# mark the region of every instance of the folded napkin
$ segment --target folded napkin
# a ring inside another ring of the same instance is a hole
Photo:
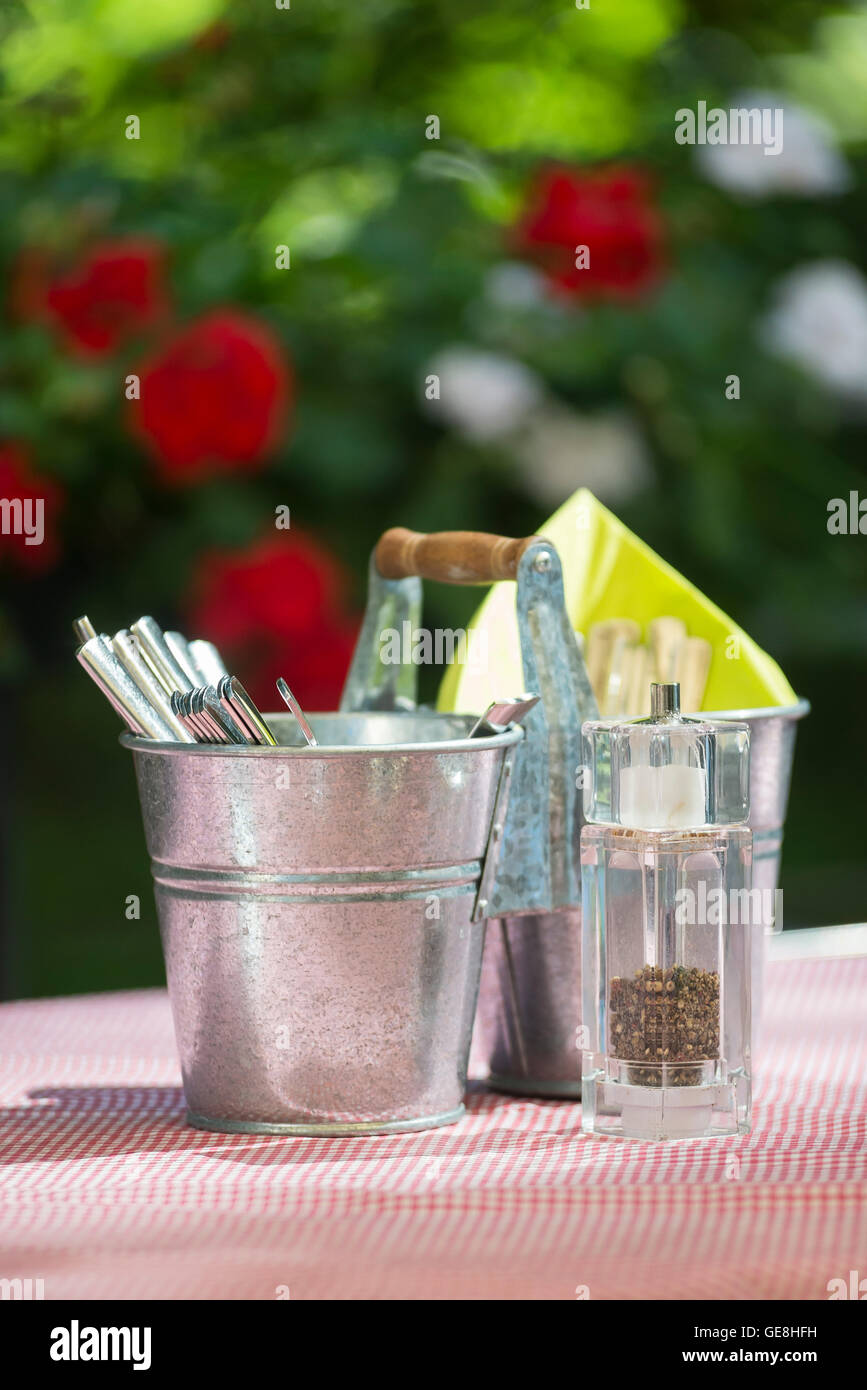
[[[797,696],[775,661],[709,599],[621,523],[586,489],[579,489],[538,531],[556,546],[563,564],[566,607],[573,627],[585,633],[593,623],[614,618],[633,618],[645,631],[647,623],[659,616],[681,617],[690,636],[706,638],[712,645],[713,655],[703,705],[706,710],[717,711],[795,704]],[[444,676],[437,699],[439,709],[478,713],[494,699],[522,692],[524,685],[515,608],[516,584],[504,581],[493,585],[470,623],[482,638],[475,648],[477,660],[463,664],[453,663]],[[477,659],[486,643],[486,660]]]

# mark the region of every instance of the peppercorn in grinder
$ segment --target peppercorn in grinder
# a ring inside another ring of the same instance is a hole
[[[651,685],[651,717],[627,722],[589,721],[583,725],[586,823],[581,835],[583,902],[583,1131],[589,1135],[647,1140],[705,1138],[748,1133],[750,1125],[750,933],[764,930],[750,891],[752,836],[749,826],[749,731],[746,725],[687,719],[680,716],[678,684]]]

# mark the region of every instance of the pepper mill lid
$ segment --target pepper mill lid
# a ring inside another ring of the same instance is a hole
[[[584,813],[587,821],[641,830],[694,829],[746,823],[749,815],[749,729],[747,724],[686,718],[680,714],[680,684],[655,682],[650,686],[651,714],[646,718],[625,721],[589,720],[583,726],[585,766]]]

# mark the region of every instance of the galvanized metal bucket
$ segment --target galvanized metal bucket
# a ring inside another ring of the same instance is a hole
[[[133,754],[154,880],[172,1010],[191,1125],[217,1131],[310,1135],[360,1134],[423,1129],[450,1123],[460,1118],[484,937],[481,885],[486,866],[492,865],[520,729],[469,739],[472,718],[420,711],[310,715],[320,746],[277,747],[162,744],[125,734],[120,740]],[[281,742],[300,743],[300,731],[289,713],[266,716]]]
[[[561,1094],[564,1058],[566,1085],[579,1075],[575,1045],[580,1000],[580,859],[578,848],[582,820],[581,723],[598,711],[567,611],[558,552],[543,538],[510,541],[459,532],[430,536],[388,532],[373,554],[367,612],[341,706],[344,708],[413,708],[416,694],[416,672],[411,663],[384,665],[381,658],[379,635],[386,625],[414,629],[420,619],[421,587],[417,575],[453,583],[482,583],[498,579],[516,580],[516,607],[526,690],[540,693],[542,701],[525,720],[525,738],[516,750],[510,802],[496,871],[483,892],[489,921],[479,1037],[494,1074],[492,1085],[524,1077],[529,1091],[545,1095],[549,1079]],[[383,565],[383,548],[389,534],[404,538],[389,550]],[[492,554],[508,553],[509,564],[490,564]]]
[[[577,906],[564,912],[509,915],[488,923],[474,1044],[489,1067],[488,1085],[515,1094],[581,1098],[581,909]],[[778,885],[784,821],[787,807],[798,721],[810,710],[807,700],[790,707],[716,712],[706,717],[747,722],[751,732],[750,823],[753,830],[753,885],[771,900]],[[760,1028],[766,936],[760,927],[751,929],[753,1045]]]

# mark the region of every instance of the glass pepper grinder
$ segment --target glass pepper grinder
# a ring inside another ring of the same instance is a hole
[[[587,778],[581,848],[583,915],[584,1047],[582,1086],[584,1132],[590,1135],[648,1140],[704,1138],[748,1133],[750,1124],[750,943],[752,834],[749,828],[749,731],[746,725],[681,717],[679,684],[653,683],[650,717],[626,722],[588,721],[583,726]]]

